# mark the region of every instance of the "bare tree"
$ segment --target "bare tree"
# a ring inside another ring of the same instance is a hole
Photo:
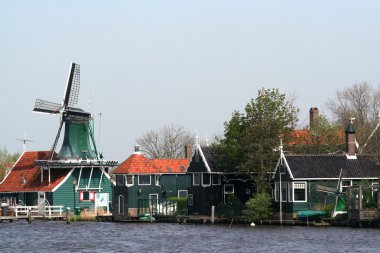
[[[355,118],[355,125],[357,132],[357,141],[362,145],[366,142],[371,132],[377,123],[380,105],[380,90],[375,90],[366,82],[358,82],[351,86],[337,91],[334,99],[329,99],[327,106],[332,113],[335,121],[343,128],[348,124],[350,118]]]
[[[185,145],[192,145],[194,142],[194,136],[189,132],[185,130],[183,126],[178,125],[174,124],[170,124],[162,126],[158,131],[154,130],[150,130],[143,134],[140,138],[136,139],[136,143],[141,146],[142,151],[150,158],[182,158],[185,156],[184,149]]]

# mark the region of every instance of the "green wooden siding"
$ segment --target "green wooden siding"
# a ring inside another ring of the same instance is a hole
[[[155,175],[150,175],[151,181],[151,185],[138,185],[138,175],[134,175],[134,182],[133,186],[115,186],[115,196],[121,195],[125,196],[125,193],[127,196],[127,202],[128,208],[138,208],[138,204],[139,200],[144,200],[149,199],[149,194],[158,194],[158,199],[164,199],[172,197],[178,197],[178,190],[187,190],[187,188],[190,184],[191,179],[189,175],[185,174],[160,174],[159,186],[155,184]],[[127,188],[127,193],[124,192]],[[113,202],[116,203],[117,199]]]
[[[80,168],[77,168],[65,182],[54,192],[52,197],[54,205],[62,205],[65,207],[63,208],[70,207],[72,210],[74,206],[74,193],[75,197],[76,207],[85,208],[94,208],[94,202],[90,201],[80,201],[80,191],[85,191],[85,189],[80,189],[87,187],[89,180],[90,182],[89,189],[88,191],[107,193],[109,194],[109,202],[112,203],[112,188],[110,180],[106,176],[104,173],[101,184],[101,190],[95,189],[90,188],[98,188],[101,176],[101,172],[100,168],[94,168],[90,181],[90,176],[91,168],[83,168],[82,171],[81,176],[78,187],[79,188],[75,193],[73,188],[73,181],[74,177],[79,181],[79,176]],[[111,210],[111,204],[110,207]]]

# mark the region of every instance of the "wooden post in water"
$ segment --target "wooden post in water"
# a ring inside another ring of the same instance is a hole
[[[215,214],[214,216],[215,210],[215,206],[212,206],[211,209],[211,224],[214,224],[215,222]]]
[[[31,209],[29,207],[28,209],[28,223],[31,223],[32,221]]]
[[[67,207],[66,214],[66,224],[70,224],[70,217],[71,219],[70,214],[70,207]]]

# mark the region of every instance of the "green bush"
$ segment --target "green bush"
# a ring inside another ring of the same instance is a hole
[[[257,193],[254,197],[247,201],[246,205],[246,210],[242,211],[248,219],[252,221],[257,221],[271,218],[273,214],[272,209],[272,200],[271,196],[267,193],[265,192],[261,192],[263,193]]]

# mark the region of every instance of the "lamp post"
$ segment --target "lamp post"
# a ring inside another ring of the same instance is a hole
[[[282,186],[281,175],[284,174],[284,166],[285,166],[283,162],[283,152],[282,137],[280,137],[280,148],[279,146],[280,152],[280,157],[279,174],[279,195],[280,201],[279,199],[280,205],[280,224],[282,225],[283,218],[282,209]]]
[[[72,184],[73,182],[73,187],[74,201],[73,213],[75,214],[76,199],[75,193],[77,184],[77,180],[74,176],[73,180]]]

